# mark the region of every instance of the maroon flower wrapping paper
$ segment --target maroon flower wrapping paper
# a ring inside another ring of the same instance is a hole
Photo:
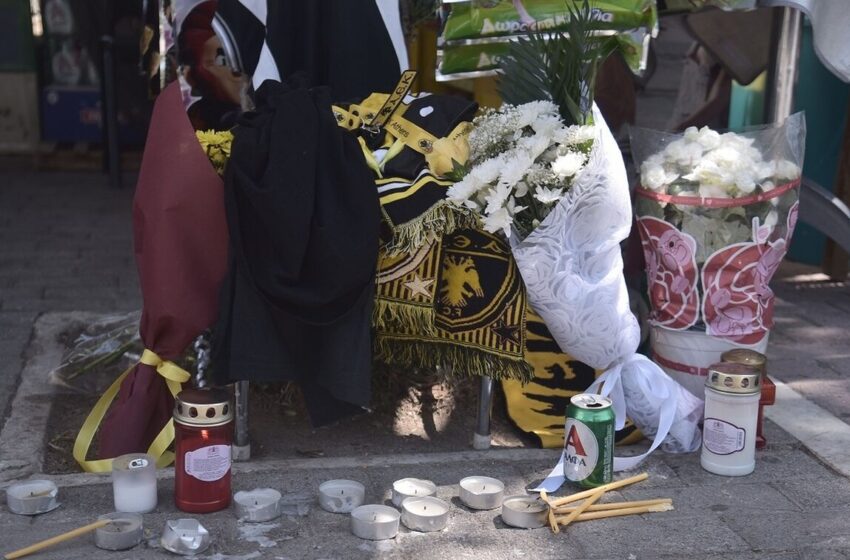
[[[146,347],[165,360],[177,359],[192,340],[213,323],[217,314],[219,288],[227,267],[228,234],[223,201],[223,182],[215,172],[197,139],[183,106],[178,85],[175,81],[163,91],[155,104],[134,200],[133,217],[135,253],[144,303],[139,333]],[[131,452],[144,452],[171,417],[173,398],[163,377],[151,366],[139,363],[124,380],[118,395],[101,427],[99,441],[99,456],[112,457]]]

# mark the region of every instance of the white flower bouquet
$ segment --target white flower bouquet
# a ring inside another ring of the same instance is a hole
[[[797,113],[780,125],[763,127],[740,133],[727,132],[722,134],[708,128],[688,128],[682,136],[634,128],[632,132],[632,150],[641,172],[636,195],[637,224],[646,260],[655,360],[698,395],[702,393],[702,375],[723,349],[742,346],[764,350],[773,319],[773,294],[768,285],[786,252],[796,223],[805,130],[803,115]],[[698,330],[727,344],[718,344],[688,335],[677,337],[674,331]],[[691,351],[679,352],[674,347],[695,346]],[[700,346],[715,349],[699,354]],[[689,339],[693,342],[677,343],[673,339]]]
[[[594,127],[587,125],[565,126],[559,114],[558,107],[550,101],[535,101],[516,106],[504,105],[498,110],[490,110],[475,119],[469,138],[468,173],[448,190],[448,198],[456,204],[481,215],[484,229],[492,233],[500,231],[510,238],[514,229],[522,240],[544,220],[571,185],[573,180],[585,166],[595,137]]]
[[[624,278],[620,243],[629,235],[632,219],[628,182],[620,149],[592,100],[596,67],[610,51],[610,42],[593,34],[593,12],[588,0],[571,14],[569,34],[534,35],[511,44],[511,54],[503,60],[500,93],[511,106],[477,119],[469,138],[472,161],[463,178],[447,193],[451,200],[478,214],[488,231],[502,231],[509,239],[514,258],[525,284],[529,304],[540,314],[561,349],[594,368],[606,370],[588,390],[612,396],[617,429],[623,428],[627,414],[643,432],[654,440],[647,454],[614,459],[614,470],[631,469],[663,442],[669,451],[695,451],[701,437],[697,424],[701,403],[650,361],[636,353],[640,337],[638,324],[631,312]],[[560,464],[538,489],[555,490],[566,478]]]

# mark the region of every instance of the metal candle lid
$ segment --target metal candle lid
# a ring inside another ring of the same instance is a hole
[[[759,393],[761,389],[761,371],[755,366],[729,362],[722,362],[710,365],[706,382],[706,386],[717,391],[726,393],[747,394]]]
[[[725,362],[742,364],[755,367],[764,375],[766,368],[766,355],[753,350],[741,348],[737,348],[724,352],[721,356],[721,361]]]
[[[233,414],[230,394],[226,390],[206,388],[190,388],[180,392],[175,399],[175,407],[173,413],[174,420],[178,423],[188,425],[206,426],[208,427],[226,424],[232,420]]]

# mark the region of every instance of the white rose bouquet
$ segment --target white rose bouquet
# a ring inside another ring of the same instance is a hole
[[[806,122],[799,113],[781,124],[738,133],[689,128],[681,136],[638,129],[632,130],[632,149],[640,169],[640,184],[637,189],[636,215],[646,261],[653,333],[655,360],[695,393],[701,394],[704,371],[724,350],[741,345],[763,351],[773,322],[773,295],[768,284],[788,248],[796,221]],[[675,333],[696,330],[714,339],[687,334],[680,336]],[[675,348],[689,348],[684,353]]]

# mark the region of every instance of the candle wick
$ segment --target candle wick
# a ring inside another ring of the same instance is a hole
[[[373,514],[373,522],[376,522],[377,520],[377,514]]]
[[[255,506],[259,505],[258,504],[258,502],[256,499],[255,501]]]

